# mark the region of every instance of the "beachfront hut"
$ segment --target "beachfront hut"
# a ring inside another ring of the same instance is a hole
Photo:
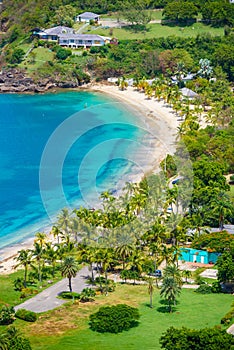
[[[217,260],[220,253],[213,252],[209,252],[205,250],[200,250],[189,248],[181,248],[180,250],[181,256],[180,254],[179,260],[181,260],[189,262],[194,262],[207,264],[211,263],[215,264]]]
[[[92,12],[85,12],[81,14],[76,17],[76,21],[79,22],[90,22],[90,20],[92,20],[97,23],[99,22],[100,18],[100,16],[99,15]]]

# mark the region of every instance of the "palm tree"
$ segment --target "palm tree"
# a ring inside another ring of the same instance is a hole
[[[116,251],[117,257],[121,257],[122,262],[123,266],[123,270],[125,270],[126,263],[126,259],[130,257],[134,251],[134,245],[131,243],[127,241],[126,242],[122,242],[117,246]]]
[[[34,261],[35,259],[37,263],[38,277],[38,279],[41,284],[42,281],[42,276],[41,269],[42,271],[42,266],[44,251],[43,247],[37,242],[34,242],[34,250],[32,252]]]
[[[55,274],[55,270],[56,264],[58,257],[58,251],[54,248],[58,248],[53,246],[52,245],[49,241],[49,243],[46,243],[46,247],[44,253],[46,259],[52,266],[52,275],[54,278]]]
[[[169,312],[172,312],[172,304],[174,304],[175,306],[177,296],[180,294],[181,290],[181,288],[177,282],[173,277],[169,277],[165,276],[163,279],[162,286],[160,293],[160,296],[164,297],[167,301],[168,302],[168,306]]]
[[[232,215],[234,211],[229,197],[226,192],[223,191],[218,194],[218,197],[213,203],[212,209],[215,214],[216,212],[219,216],[219,229],[222,230],[223,230],[224,226],[224,221],[227,217]]]
[[[78,265],[74,258],[75,257],[68,256],[70,257],[65,257],[64,261],[62,262],[61,269],[61,273],[63,277],[67,277],[69,282],[69,284],[68,284],[70,292],[72,292],[72,288],[71,281],[72,277],[75,277],[77,273],[78,269]]]
[[[154,282],[152,278],[149,278],[147,279],[148,283],[148,292],[150,296],[150,308],[154,307],[153,306],[153,296],[154,286]]]
[[[164,277],[171,277],[176,281],[179,286],[183,285],[182,284],[181,272],[180,271],[177,266],[176,266],[173,264],[169,265],[167,265],[164,270]]]
[[[34,242],[35,242],[39,243],[41,247],[44,246],[47,240],[47,235],[43,232],[38,232],[35,234],[35,238]]]
[[[53,226],[50,232],[50,234],[51,234],[55,237],[53,238],[57,238],[57,243],[59,246],[60,242],[60,237],[62,233],[58,227],[57,226]]]
[[[90,267],[91,273],[91,279],[93,283],[94,281],[94,267],[93,265],[96,261],[96,257],[94,249],[91,247],[85,247],[79,251],[79,256],[82,262],[88,263]]]
[[[15,269],[16,268],[19,266],[23,266],[24,268],[24,286],[26,289],[27,283],[27,278],[28,268],[32,263],[32,254],[31,250],[27,249],[27,250],[22,249],[24,250],[22,250],[18,252],[19,254],[18,256],[14,258],[14,259],[19,263],[15,265]]]
[[[192,274],[190,270],[184,270],[182,273],[185,278],[185,282],[187,283],[188,278],[190,278]]]
[[[71,215],[71,214],[67,208],[63,208],[61,212],[58,216],[57,226],[65,235],[70,233]]]

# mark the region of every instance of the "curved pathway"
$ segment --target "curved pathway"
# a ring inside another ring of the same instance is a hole
[[[68,291],[68,279],[66,278],[53,285],[43,291],[30,299],[14,307],[15,310],[22,308],[38,313],[47,311],[55,308],[67,302],[67,300],[59,299],[57,298],[58,294],[64,291]],[[87,279],[90,274],[88,268],[89,267],[84,267],[77,273],[76,277],[72,279],[72,284],[73,292],[79,293],[85,288],[91,285],[87,284]]]

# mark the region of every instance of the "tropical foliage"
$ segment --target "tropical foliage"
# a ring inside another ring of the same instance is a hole
[[[171,326],[162,336],[160,341],[162,349],[168,350],[181,349],[191,349],[195,346],[196,350],[204,350],[202,349],[210,350],[222,348],[228,350],[231,348],[234,343],[233,335],[227,334],[225,330],[221,330],[220,328],[207,328],[198,330],[194,330],[184,327],[180,329],[177,329]]]
[[[129,306],[124,304],[117,304],[119,305],[108,307],[110,306],[101,307],[97,313],[90,315],[90,328],[95,331],[102,333],[106,332],[113,333],[118,333],[129,330],[129,329],[138,325],[138,320],[140,316],[138,309]]]

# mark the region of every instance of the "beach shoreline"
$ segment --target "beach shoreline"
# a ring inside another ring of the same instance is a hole
[[[140,118],[140,120],[136,120],[136,124],[145,125],[146,129],[150,130],[152,136],[148,141],[149,152],[146,158],[146,161],[149,157],[150,162],[144,165],[142,169],[135,173],[131,173],[126,181],[139,182],[144,175],[158,171],[160,162],[165,158],[166,154],[172,154],[175,152],[176,134],[176,130],[179,125],[179,123],[172,109],[162,101],[157,101],[154,99],[148,99],[143,92],[136,91],[133,87],[129,87],[125,90],[120,90],[117,85],[90,84],[88,86],[81,89],[74,89],[77,91],[85,91],[95,93],[103,94],[112,98],[118,101],[128,109],[132,111],[136,118]],[[0,248],[0,274],[8,274],[14,271],[15,262],[14,258],[19,250],[32,248],[34,237],[29,234],[28,238],[22,242],[16,243],[6,247]],[[137,156],[144,159],[144,154],[141,154]],[[157,131],[155,136],[153,131]],[[49,233],[49,229],[47,228],[47,234]]]

